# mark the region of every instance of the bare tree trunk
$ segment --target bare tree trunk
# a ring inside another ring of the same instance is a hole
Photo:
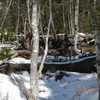
[[[98,86],[99,96],[99,100],[100,100],[100,42],[99,35],[97,22],[93,12],[92,9],[90,2],[90,0],[87,0],[87,5],[89,14],[91,21],[94,32],[95,41],[96,47],[96,64],[97,68],[98,82]]]
[[[69,28],[68,26],[69,32],[71,35],[72,33],[72,32],[70,28],[71,28],[70,17],[70,12],[68,15],[68,21],[69,25],[68,23]]]
[[[54,43],[56,44],[57,39],[56,38],[56,32],[54,24],[53,18],[50,19],[52,19],[51,23],[52,23],[53,30],[54,34],[53,32],[54,36]],[[52,11],[51,12],[52,14]]]
[[[39,71],[37,72],[38,56],[39,41],[38,26],[38,14],[37,7],[38,3],[37,0],[33,0],[32,16],[32,30],[33,36],[32,41],[33,45],[31,55],[31,62],[30,77],[30,89],[28,90],[25,86],[23,82],[19,79],[15,77],[15,79],[21,88],[27,100],[38,100],[39,93],[38,88],[38,80],[41,72],[44,66],[43,65],[47,54],[48,48],[48,37],[50,29],[50,25],[52,20],[51,12],[50,14],[50,18],[48,26],[48,31],[46,41],[46,47],[43,59],[41,63]],[[51,0],[49,0],[50,4],[51,5]],[[50,7],[50,13],[51,11],[51,6]]]
[[[76,0],[75,11],[75,33],[76,35],[79,30],[78,24],[78,20],[79,8],[79,0]]]
[[[32,35],[33,33],[32,42],[32,48],[31,57],[31,61],[30,76],[30,89],[32,93],[32,96],[34,96],[34,100],[38,100],[38,94],[39,96],[38,89],[38,81],[36,77],[37,77],[37,73],[38,61],[38,53],[39,49],[38,51],[39,47],[39,41],[38,26],[38,8],[37,10],[38,6],[38,0],[33,0],[32,13]]]
[[[30,0],[25,1],[27,2],[27,12],[28,16],[27,14],[28,19],[29,27],[31,27],[31,23],[30,14]],[[29,31],[30,33],[30,30]]]
[[[85,14],[85,10],[83,8],[83,12],[82,17],[83,15],[82,27],[81,31],[83,32],[84,28],[84,26],[85,20],[84,22]]]
[[[26,18],[24,21],[23,27],[24,25],[24,39],[26,35]]]
[[[38,79],[39,79],[41,71],[41,73],[44,66],[43,66],[47,53],[48,50],[48,35],[49,35],[49,31],[50,31],[50,25],[52,21],[52,16],[51,16],[52,14],[51,14],[51,0],[49,0],[49,4],[50,4],[50,20],[49,20],[49,24],[48,24],[48,32],[47,31],[46,44],[45,44],[45,51],[44,51],[44,55],[38,73],[36,69],[36,66],[35,65],[36,65],[36,60],[33,59],[31,59],[32,62],[31,63],[33,64],[31,65],[31,77],[32,79],[31,79],[31,85],[32,87],[30,88],[32,90],[32,92],[34,92],[34,93],[32,93],[33,96],[36,95],[36,97],[37,97],[37,93],[39,92],[37,90],[38,90],[38,87],[36,85],[38,84]],[[34,54],[33,57],[35,56],[35,59],[36,59],[36,56]],[[37,100],[37,98],[34,98],[34,100]],[[36,45],[33,45],[33,48],[34,48],[34,46],[36,46]],[[32,50],[35,51],[36,49]],[[35,77],[32,77],[32,76],[35,76]],[[34,27],[32,26],[32,28]],[[32,65],[34,65],[34,66],[32,66]],[[34,67],[33,69],[32,67]],[[34,88],[32,89],[32,87]],[[35,34],[33,35],[34,36]],[[32,17],[32,18],[34,18]],[[35,65],[34,64],[35,63]],[[35,72],[33,73],[33,72]],[[34,80],[32,81],[32,80]],[[35,89],[33,90],[33,89]],[[35,23],[36,24],[36,23]],[[37,42],[36,42],[37,43]],[[32,53],[33,54],[33,53]],[[34,61],[35,61],[35,62]],[[37,73],[36,73],[37,72]]]
[[[43,39],[43,28],[42,23],[41,10],[41,5],[42,1],[39,1],[39,26],[42,36]]]
[[[42,1],[39,1],[39,8],[38,6],[39,10],[39,24],[40,32],[42,36],[43,43],[45,44],[45,41],[43,31],[43,27],[42,23],[43,25],[42,21],[41,12],[41,7]]]
[[[17,18],[16,31],[17,43],[18,46],[19,44],[18,32],[19,22],[19,6],[20,2],[19,4],[20,1],[18,0],[17,8],[18,12],[16,13],[18,13]]]
[[[53,30],[54,38],[54,42],[56,45],[56,32],[53,20],[52,15],[52,5],[51,0],[49,1],[50,7],[50,15],[51,23]]]
[[[65,14],[65,5],[64,7],[65,3],[64,0],[62,0],[63,12],[63,24],[65,33],[67,33],[67,29],[66,28],[68,27],[66,27]]]
[[[95,8],[97,4],[97,0],[94,0],[94,8]]]
[[[48,38],[50,30],[50,24],[52,23],[52,19],[51,8],[51,0],[49,0],[50,10],[50,19],[49,20],[47,33],[46,40],[45,49],[43,58],[38,72],[37,76],[39,79],[40,73],[41,73],[44,66],[43,65],[47,55],[48,49]]]
[[[32,3],[33,3],[32,8],[32,25],[31,23],[32,29],[32,36],[33,34],[32,40],[32,44],[31,59],[30,74],[30,89],[28,90],[25,86],[23,82],[21,80],[16,78],[15,76],[15,78],[17,82],[21,88],[27,100],[38,100],[39,93],[38,86],[37,72],[38,62],[38,53],[39,49],[38,51],[39,45],[39,41],[38,26],[38,8],[37,10],[38,6],[37,8],[38,2],[38,0],[33,0]]]
[[[70,26],[71,34],[75,35],[74,34],[74,21],[73,23],[74,19],[73,21],[74,16],[73,18],[72,8],[72,4],[73,0],[70,0]]]
[[[75,34],[74,39],[74,46],[76,54],[79,54],[80,52],[81,51],[77,49],[77,44],[78,38],[78,34],[79,33]]]
[[[78,24],[78,20],[79,8],[79,0],[76,0],[75,9],[75,31],[74,36],[75,34],[74,41],[74,45],[75,51],[78,55],[79,53],[79,52],[77,48],[78,35],[79,28]]]
[[[6,11],[5,15],[1,24],[0,28],[1,30],[3,26],[7,15],[11,5],[12,1],[13,0],[10,0],[9,4]]]

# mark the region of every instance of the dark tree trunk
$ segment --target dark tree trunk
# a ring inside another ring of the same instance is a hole
[[[97,68],[98,82],[98,86],[99,96],[99,100],[100,100],[100,44],[99,35],[97,22],[94,14],[92,10],[91,3],[90,5],[90,0],[87,0],[87,5],[89,14],[91,21],[94,32],[94,35],[96,47],[96,64]]]

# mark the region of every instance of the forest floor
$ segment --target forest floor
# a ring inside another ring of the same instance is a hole
[[[95,49],[88,46],[83,43],[82,45],[81,43],[81,49],[84,48],[85,52],[81,52],[79,55],[75,55],[75,59],[72,55],[71,58],[71,63],[69,58],[69,56],[67,61],[66,62],[66,57],[62,55],[52,55],[58,50],[50,49],[49,53],[46,58],[44,65],[45,70],[44,71],[41,75],[39,81],[39,100],[98,100],[98,85],[97,78],[95,62],[96,64],[96,58],[95,51],[91,52],[86,50],[93,50]],[[0,100],[4,100],[6,96],[8,99],[9,100],[26,100],[25,97],[20,88],[15,80],[14,76],[15,76],[21,79],[24,83],[28,90],[30,86],[29,68],[30,70],[30,51],[26,50],[12,50],[10,54],[10,58],[6,59],[0,67],[0,71],[3,73],[0,73]],[[39,65],[41,62],[41,56],[39,56],[38,63]],[[16,54],[15,57],[11,57],[15,54]],[[76,70],[77,68],[77,72]],[[87,72],[86,70],[87,68]]]

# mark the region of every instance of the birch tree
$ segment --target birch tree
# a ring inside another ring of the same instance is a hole
[[[100,100],[100,42],[99,35],[97,22],[94,14],[92,10],[91,3],[90,5],[90,0],[87,0],[87,5],[89,14],[91,21],[94,32],[94,35],[96,47],[96,64],[97,68],[98,82],[98,86],[99,96],[99,100]]]
[[[32,15],[32,36],[33,34],[32,41],[32,46],[31,59],[30,78],[30,89],[28,90],[25,86],[23,82],[19,79],[15,77],[15,78],[17,82],[21,88],[27,100],[38,100],[39,95],[38,82],[41,72],[44,66],[43,65],[47,54],[48,48],[48,37],[50,30],[50,25],[52,21],[51,10],[51,0],[49,0],[50,8],[50,17],[48,25],[48,29],[46,41],[44,54],[39,70],[37,70],[38,64],[38,53],[39,49],[38,51],[39,47],[39,37],[38,30],[39,18],[38,14],[39,16],[38,11],[38,0],[33,0]]]
[[[32,48],[31,57],[31,61],[30,76],[30,90],[33,90],[31,91],[33,96],[34,96],[34,100],[38,100],[38,81],[36,77],[37,77],[37,68],[38,64],[37,66],[38,62],[38,53],[39,49],[38,51],[39,47],[39,41],[38,26],[38,8],[37,10],[38,6],[38,0],[33,0],[32,11],[32,36],[33,34],[32,41]]]
[[[75,9],[75,31],[74,44],[75,50],[78,55],[79,51],[77,48],[77,42],[79,29],[78,21],[79,9],[79,0],[76,0]]]
[[[79,9],[79,0],[76,0],[75,11],[75,33],[76,35],[79,30],[78,21]]]
[[[70,8],[70,28],[71,32],[70,30],[71,33],[69,33],[74,35],[75,30],[73,29],[75,29],[74,26],[74,17],[72,16],[74,16],[72,12],[73,0],[70,0],[70,6],[69,4]]]
[[[38,51],[39,45],[39,41],[38,26],[38,0],[33,0],[32,3],[33,3],[32,8],[32,25],[31,23],[32,31],[32,46],[31,57],[30,72],[30,89],[28,90],[25,86],[23,82],[19,79],[18,80],[15,76],[15,78],[17,82],[21,88],[27,100],[38,100],[39,95],[38,84],[37,72],[38,62],[38,53],[39,49]]]

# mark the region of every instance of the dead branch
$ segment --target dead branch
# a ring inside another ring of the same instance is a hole
[[[2,61],[1,60],[0,65],[3,65],[1,64],[6,63],[4,62],[15,57],[19,54],[17,52],[16,54],[12,55],[14,56],[8,57]]]
[[[30,56],[30,51],[28,50],[14,50],[13,52],[12,50],[8,56],[11,56],[15,54],[16,53],[18,53],[17,57],[18,56],[22,56],[20,57],[28,58],[29,60]]]
[[[25,86],[23,82],[24,81],[22,81],[16,77],[14,76],[15,79],[18,84],[22,90],[22,91],[25,96],[27,100],[34,100],[31,94]]]
[[[89,36],[91,35],[80,35],[79,33],[78,37],[80,37],[90,39],[94,39],[94,36],[93,35]]]
[[[10,2],[8,6],[3,20],[1,24],[0,28],[1,30],[3,26],[7,15],[11,5],[12,1],[13,0],[10,0]]]

